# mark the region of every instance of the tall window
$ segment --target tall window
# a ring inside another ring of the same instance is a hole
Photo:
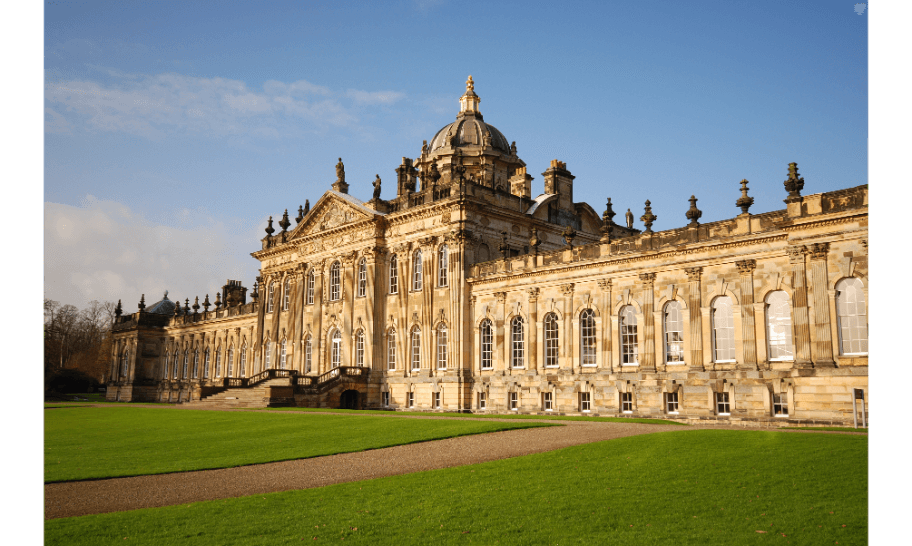
[[[718,415],[730,415],[730,409],[729,392],[718,392],[715,394],[716,400],[716,407]]]
[[[239,363],[238,376],[241,377],[245,377],[247,356],[248,350],[247,350],[246,344],[242,346],[240,355],[239,359]]]
[[[211,361],[210,360],[210,350],[208,347],[205,351],[204,359],[203,374],[203,379],[209,379],[209,369]]]
[[[597,362],[596,355],[596,331],[594,313],[591,309],[585,309],[580,315],[580,362],[582,366],[596,366]]]
[[[198,378],[199,358],[199,349],[195,350],[193,358],[192,377],[194,379]]]
[[[840,347],[840,355],[863,355],[868,353],[866,305],[862,282],[856,278],[846,278],[839,281],[836,285],[836,296],[837,318]]]
[[[229,348],[227,355],[227,377],[234,377],[234,351],[233,346]]]
[[[511,368],[523,368],[525,363],[524,358],[525,353],[524,340],[524,319],[520,316],[515,316],[511,322]]]
[[[279,368],[283,370],[286,369],[287,345],[287,340],[283,339],[281,344],[280,353],[280,359]]]
[[[367,274],[366,261],[363,257],[359,263],[358,274],[357,297],[365,297],[367,290]]]
[[[184,355],[183,363],[182,378],[187,380],[189,377],[189,350],[185,350]]]
[[[315,282],[315,273],[312,269],[307,276],[306,287],[306,304],[314,304]]]
[[[447,347],[447,328],[445,324],[439,324],[437,331],[437,368],[444,371],[447,367],[448,354]]]
[[[286,278],[284,282],[283,291],[283,305],[282,310],[288,310],[290,301],[290,278]]]
[[[356,366],[364,366],[364,334],[362,330],[359,330],[356,335],[355,340],[355,355],[356,357],[355,362]]]
[[[390,258],[389,269],[389,294],[398,294],[398,261],[397,257],[394,253]]]
[[[638,365],[638,359],[637,321],[633,306],[628,305],[621,308],[619,315],[619,324],[621,344],[621,359],[622,365]]]
[[[305,370],[304,368],[305,373],[310,373],[312,370],[312,339],[309,334],[305,342]]]
[[[420,250],[416,250],[413,256],[412,279],[412,291],[420,291],[422,288],[422,254]]]
[[[774,361],[794,360],[793,338],[790,299],[785,291],[773,291],[766,297],[766,313],[768,336],[769,360]]]
[[[448,287],[448,245],[442,245],[438,252],[438,287]]]
[[[492,323],[489,319],[485,319],[481,325],[480,337],[481,339],[481,369],[493,369],[493,328]]]
[[[559,367],[559,329],[557,317],[555,313],[549,313],[545,316],[544,323],[544,349],[545,367],[554,368]]]
[[[269,369],[271,364],[272,341],[267,341],[265,349],[264,365],[264,369]]]
[[[162,378],[165,380],[169,379],[169,369],[170,353],[166,353],[164,363]]]
[[[731,362],[735,361],[734,327],[731,298],[727,296],[719,296],[713,300],[712,309],[712,317],[713,335],[712,337],[715,362]]]
[[[128,368],[128,352],[125,348],[122,354],[121,375],[125,377],[127,376]]]
[[[271,313],[274,309],[273,305],[274,303],[274,299],[275,283],[270,283],[268,289],[267,312]]]
[[[411,367],[412,371],[420,369],[420,338],[421,334],[419,326],[414,326],[411,332]]]
[[[665,342],[665,362],[671,364],[684,362],[683,333],[683,322],[680,302],[676,301],[670,301],[665,306],[663,315]]]
[[[220,348],[216,350],[215,373],[215,378],[220,378],[222,373],[222,352]]]
[[[332,335],[331,345],[332,343],[331,352],[331,359],[332,367],[335,368],[339,367],[341,364],[341,333],[337,328]]]
[[[387,350],[388,370],[396,370],[396,330],[391,328],[388,333],[387,338]]]
[[[330,301],[338,301],[341,297],[341,278],[340,280],[341,264],[337,261],[332,264],[330,271]]]

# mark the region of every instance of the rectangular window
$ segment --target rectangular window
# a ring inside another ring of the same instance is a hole
[[[364,366],[364,336],[362,332],[358,332],[356,336],[356,366]]]
[[[314,304],[315,290],[315,275],[312,270],[307,277],[306,294],[306,304],[310,305]]]
[[[437,409],[441,408],[441,393],[439,392],[435,392],[434,394],[433,392],[434,400],[434,408],[438,408]]]
[[[358,278],[358,297],[365,297],[366,295],[367,275],[366,264],[364,260],[362,260],[359,267]]]
[[[621,393],[621,408],[623,413],[633,413],[632,397],[632,393],[626,392],[628,393]]]
[[[670,414],[677,414],[678,412],[679,404],[678,393],[666,393],[665,397],[666,399],[666,412]]]
[[[547,392],[542,393],[543,401],[543,407],[544,411],[553,411],[553,393]]]
[[[509,395],[509,409],[514,411],[518,410],[518,393],[512,391]]]
[[[390,257],[389,276],[389,294],[398,294],[398,263],[397,259],[395,255]]]
[[[388,370],[396,370],[396,348],[395,331],[390,331],[388,335]]]
[[[485,370],[493,368],[493,328],[490,320],[486,320],[482,325],[481,330],[481,369]]]
[[[788,411],[787,398],[785,394],[773,394],[772,396],[773,408],[774,416],[779,417],[789,417]]]
[[[382,392],[382,406],[387,407],[389,407],[390,403],[390,393],[388,392]]]
[[[447,348],[447,330],[445,325],[441,325],[438,329],[437,334],[437,359],[438,369],[443,370],[447,368],[448,353]]]
[[[485,410],[486,408],[486,393],[484,392],[479,392],[478,395],[478,406],[479,410]]]
[[[720,415],[730,415],[729,393],[725,392],[716,393],[716,399],[717,413]]]
[[[221,376],[221,369],[222,359],[221,354],[222,356],[221,350],[220,350],[216,352],[216,363],[215,376],[218,378],[222,377]]]
[[[415,406],[414,399],[414,392],[409,392],[408,395],[408,407],[412,408]]]
[[[591,394],[587,392],[582,392],[584,393],[580,393],[580,412],[591,412]]]

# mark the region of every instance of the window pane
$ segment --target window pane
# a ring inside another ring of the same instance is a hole
[[[559,363],[558,357],[559,353],[559,333],[557,316],[553,313],[549,313],[545,318],[544,324],[545,334],[545,367],[558,367]]]
[[[840,346],[840,354],[864,354],[868,353],[867,338],[867,324],[865,299],[861,281],[856,278],[847,278],[837,282],[837,316]]]
[[[637,340],[637,328],[635,312],[633,307],[628,305],[622,308],[619,313],[619,322],[621,342],[621,348],[622,364],[634,365],[638,362],[637,355],[638,351]]]
[[[714,349],[714,361],[728,361],[735,360],[734,327],[731,299],[727,296],[720,296],[713,301],[712,312],[713,335]]]
[[[596,353],[596,334],[594,312],[590,309],[585,309],[580,316],[580,361],[582,366],[594,366],[597,364]]]
[[[666,304],[664,312],[665,348],[665,355],[666,363],[679,363],[684,362],[683,333],[683,322],[680,302],[676,301],[672,301]]]

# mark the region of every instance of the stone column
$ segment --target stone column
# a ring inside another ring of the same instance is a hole
[[[642,312],[644,319],[644,349],[639,368],[641,372],[656,372],[655,339],[654,299],[654,281],[657,273],[651,272],[649,273],[640,273],[639,278],[643,286],[643,299]]]
[[[534,287],[527,289],[529,305],[529,320],[530,324],[528,325],[529,337],[528,349],[529,361],[528,369],[536,373],[538,368],[538,326],[537,303],[540,292],[540,288]]]
[[[574,309],[573,305],[574,283],[570,283],[560,287],[564,297],[564,306],[563,335],[559,337],[562,350],[571,373],[577,373],[579,370],[574,361],[575,352],[574,350],[576,337],[572,327]]]
[[[611,356],[612,344],[612,334],[611,307],[612,303],[611,298],[611,292],[612,284],[610,279],[600,279],[597,284],[602,291],[602,305],[601,318],[602,330],[601,335],[603,342],[602,359],[601,357],[602,366],[609,371],[613,371],[613,364]]]
[[[813,300],[814,312],[813,361],[815,367],[835,367],[833,348],[828,291],[827,256],[829,248],[829,243],[814,243],[809,250],[811,262],[811,291]]]
[[[702,300],[701,283],[702,267],[692,267],[684,270],[688,276],[688,304],[689,312],[690,348],[689,352],[690,354],[689,363],[691,372],[704,372],[703,362],[702,325],[702,314],[701,310]]]
[[[796,368],[807,368],[812,367],[810,347],[810,331],[806,281],[807,277],[805,259],[807,248],[803,246],[792,246],[787,249],[793,274],[793,283],[794,294],[792,299],[794,322],[796,358],[795,363]]]
[[[750,259],[736,262],[740,273],[741,313],[743,360],[740,369],[753,370],[758,370],[757,355],[756,331],[753,304],[754,300],[753,278],[752,273],[756,266],[756,260]]]

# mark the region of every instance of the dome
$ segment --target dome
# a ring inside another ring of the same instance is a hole
[[[499,130],[483,121],[477,116],[469,115],[447,125],[438,131],[428,145],[428,151],[432,152],[448,145],[447,135],[456,134],[456,146],[480,145],[484,144],[484,135],[489,132],[491,139],[491,146],[505,153],[510,153],[510,145],[506,138]]]
[[[167,298],[167,292],[166,290],[162,300],[148,306],[144,311],[147,313],[170,315],[174,314],[175,310],[175,303]]]

